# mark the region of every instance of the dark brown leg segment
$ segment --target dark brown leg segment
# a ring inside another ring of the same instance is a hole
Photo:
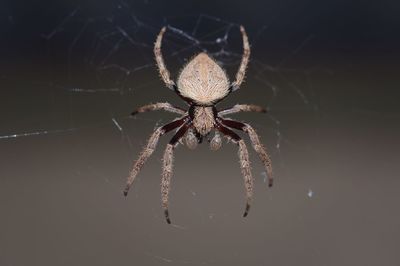
[[[149,139],[146,145],[140,154],[138,159],[134,164],[132,169],[127,179],[126,186],[123,193],[126,197],[133,182],[139,171],[140,171],[144,164],[151,155],[155,149],[158,142],[160,136],[180,126],[188,119],[185,116],[184,118],[176,120],[163,126],[156,129]]]
[[[170,189],[170,185],[173,169],[173,152],[175,147],[178,143],[180,139],[184,136],[186,132],[190,127],[190,123],[186,123],[181,127],[173,137],[167,146],[164,153],[163,160],[163,166],[162,175],[161,188],[162,206],[164,210],[165,217],[168,224],[171,224],[171,221],[169,217],[168,204],[169,206],[168,198]]]
[[[248,124],[232,120],[226,119],[221,119],[221,122],[228,127],[244,131],[248,134],[252,143],[252,145],[254,149],[257,153],[263,164],[267,172],[268,180],[268,185],[270,188],[273,184],[273,174],[271,161],[269,156],[265,148],[260,141],[258,136],[254,129],[249,125]]]
[[[240,165],[242,173],[244,180],[246,192],[246,208],[243,216],[246,217],[249,211],[252,199],[253,193],[253,178],[251,172],[249,156],[247,148],[243,140],[234,132],[228,128],[220,124],[217,124],[216,128],[227,137],[237,144],[239,148],[238,153],[240,161]]]

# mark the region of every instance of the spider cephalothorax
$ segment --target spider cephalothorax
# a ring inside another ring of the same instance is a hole
[[[226,115],[243,111],[266,112],[264,108],[254,105],[238,104],[230,108],[218,111],[214,105],[224,99],[229,93],[238,89],[243,81],[250,54],[250,49],[247,35],[242,25],[240,28],[243,40],[243,54],[240,66],[234,82],[230,83],[225,71],[206,53],[201,53],[196,56],[182,69],[176,85],[174,81],[170,79],[170,75],[165,65],[161,52],[161,44],[166,28],[162,28],[157,38],[154,48],[155,57],[161,77],[167,87],[176,92],[189,106],[188,110],[173,106],[168,103],[155,103],[138,108],[132,115],[148,111],[163,110],[179,114],[181,117],[156,129],[149,139],[138,159],[134,164],[127,181],[124,193],[125,197],[136,176],[146,161],[154,151],[161,135],[176,129],[176,133],[171,139],[164,152],[161,188],[162,198],[162,204],[167,222],[171,223],[168,211],[168,198],[172,173],[173,151],[183,137],[187,146],[192,149],[214,130],[215,134],[210,140],[210,148],[217,151],[221,146],[222,142],[220,133],[238,145],[240,164],[245,183],[246,195],[247,202],[244,216],[247,216],[252,198],[253,190],[253,178],[251,174],[249,157],[247,148],[241,137],[231,129],[241,130],[248,134],[253,147],[258,154],[267,171],[270,187],[273,182],[271,161],[255,130],[248,124],[225,118]]]

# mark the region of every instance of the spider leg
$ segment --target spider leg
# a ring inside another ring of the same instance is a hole
[[[250,53],[250,46],[248,41],[248,37],[245,30],[243,26],[240,26],[240,30],[242,35],[243,43],[243,53],[241,63],[237,73],[235,81],[231,84],[231,90],[233,91],[238,90],[240,86],[244,79],[247,66],[249,61]]]
[[[267,111],[266,109],[260,106],[248,104],[237,104],[232,107],[227,109],[221,110],[221,111],[217,113],[222,116],[236,113],[241,112],[255,112],[266,113]]]
[[[191,104],[191,99],[182,96],[177,87],[174,81],[170,79],[170,74],[164,62],[163,56],[161,50],[163,36],[166,30],[166,27],[163,27],[157,37],[154,47],[154,53],[159,72],[162,79],[168,88],[172,90],[176,93],[185,101],[189,104]]]
[[[183,137],[190,126],[190,123],[185,123],[176,133],[170,141],[165,150],[163,158],[163,168],[162,173],[161,190],[162,206],[164,210],[165,217],[168,224],[171,224],[171,221],[169,217],[168,205],[169,205],[168,199],[170,188],[170,183],[173,170],[173,161],[174,157],[173,152],[174,148],[179,144],[179,140]]]
[[[252,198],[253,194],[253,178],[251,172],[249,156],[248,151],[243,139],[234,132],[228,128],[217,122],[216,128],[222,133],[229,138],[239,146],[238,152],[240,161],[240,165],[245,184],[246,194],[246,199],[247,199],[245,211],[243,217],[247,216],[249,211]]]
[[[166,30],[166,27],[163,27],[157,37],[154,48],[155,60],[156,58],[157,65],[159,69],[160,75],[162,79],[168,88],[172,90],[175,90],[175,83],[174,81],[170,79],[170,74],[165,65],[163,57],[161,51],[162,39],[164,34]]]
[[[249,136],[252,143],[252,146],[259,156],[267,172],[268,178],[268,186],[272,188],[273,182],[273,173],[271,161],[266,149],[260,141],[258,135],[252,127],[248,124],[228,119],[221,119],[221,122],[226,126],[246,132]]]
[[[133,116],[139,113],[141,113],[151,111],[162,110],[170,112],[175,113],[182,115],[183,115],[187,112],[185,110],[179,107],[174,106],[169,103],[165,102],[167,103],[159,103],[151,104],[143,106],[140,107],[130,114]]]
[[[160,136],[180,126],[187,121],[187,117],[183,117],[185,118],[178,119],[156,129],[149,139],[145,147],[144,147],[137,160],[134,164],[130,173],[127,179],[126,186],[123,192],[124,195],[127,196],[129,190],[135,178],[147,160],[151,155],[155,149],[158,142]]]

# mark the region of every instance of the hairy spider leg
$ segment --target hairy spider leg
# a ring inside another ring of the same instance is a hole
[[[233,107],[222,110],[218,112],[218,115],[225,116],[223,115],[228,115],[240,112],[254,112],[265,113],[267,112],[266,108],[264,108],[260,106],[249,104],[237,104],[233,106]]]
[[[225,119],[220,118],[221,123],[228,127],[244,131],[248,134],[254,149],[257,153],[265,168],[267,172],[268,180],[268,186],[272,188],[273,182],[273,175],[272,164],[269,156],[266,150],[266,149],[259,139],[259,137],[255,130],[248,124],[236,121],[235,120]]]
[[[175,83],[170,77],[170,73],[167,68],[165,64],[163,56],[161,50],[163,36],[166,30],[166,27],[163,27],[160,31],[159,35],[158,35],[155,43],[154,50],[153,50],[160,75],[166,86],[168,88],[172,90],[180,96],[183,100],[189,104],[192,102],[191,99],[182,96],[178,89],[178,88]]]
[[[162,40],[164,34],[166,30],[166,27],[163,27],[158,35],[155,43],[154,50],[155,57],[161,78],[169,89],[174,90],[175,82],[170,78],[170,74],[168,70],[165,65],[161,50]]]
[[[165,217],[168,224],[172,224],[169,216],[168,205],[169,205],[168,198],[170,190],[170,184],[173,171],[173,162],[174,156],[173,152],[175,147],[179,144],[179,140],[185,135],[186,131],[190,128],[191,122],[189,121],[182,125],[167,145],[164,153],[163,160],[162,172],[161,191],[162,206],[164,210]]]
[[[188,119],[188,117],[183,117],[183,118],[175,120],[167,124],[156,129],[149,139],[145,147],[144,147],[137,160],[134,164],[130,173],[127,179],[126,186],[123,192],[124,195],[127,196],[129,190],[137,175],[147,160],[151,155],[154,151],[161,135],[173,130],[185,123]]]
[[[242,35],[243,43],[243,53],[241,63],[239,67],[238,71],[236,75],[235,80],[231,85],[231,91],[236,91],[234,90],[240,89],[239,88],[243,81],[245,76],[247,66],[249,61],[250,53],[250,47],[247,34],[243,26],[240,26],[240,30]]]
[[[145,105],[138,108],[130,114],[133,116],[139,113],[142,113],[152,111],[162,110],[167,111],[172,113],[176,113],[182,115],[184,115],[186,112],[187,111],[179,107],[174,106],[167,102],[163,103],[157,103]]]
[[[228,128],[217,122],[216,126],[217,130],[218,130],[235,143],[238,144],[238,152],[242,173],[244,180],[246,192],[246,207],[243,216],[245,218],[248,214],[253,194],[253,178],[251,173],[250,162],[248,151],[246,145],[241,137],[234,132]]]

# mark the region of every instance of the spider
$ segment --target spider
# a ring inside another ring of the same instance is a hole
[[[167,27],[162,28],[156,40],[154,48],[155,59],[162,79],[167,87],[179,95],[189,106],[187,110],[174,106],[169,103],[156,103],[143,106],[134,111],[132,115],[149,111],[162,110],[182,115],[181,117],[156,129],[150,137],[146,145],[143,149],[128,176],[126,186],[123,192],[126,197],[138,173],[155,149],[160,137],[165,134],[176,129],[176,133],[169,142],[166,147],[163,157],[161,192],[162,205],[167,223],[171,223],[168,211],[170,184],[173,168],[173,155],[174,149],[183,138],[188,148],[195,149],[198,143],[202,143],[203,138],[208,137],[213,130],[214,136],[209,140],[211,150],[218,150],[222,144],[221,134],[238,145],[238,152],[241,170],[244,179],[246,195],[246,205],[243,217],[247,216],[249,211],[253,192],[253,179],[250,168],[249,154],[245,143],[241,137],[231,129],[240,130],[248,134],[253,147],[258,154],[266,169],[268,177],[268,184],[271,188],[273,181],[272,168],[270,158],[255,131],[249,124],[225,118],[226,115],[242,112],[256,112],[265,113],[266,109],[255,105],[237,104],[230,108],[218,111],[216,105],[232,92],[238,90],[244,79],[250,55],[250,48],[247,35],[244,27],[240,26],[243,42],[243,53],[240,66],[237,72],[235,80],[231,84],[224,70],[207,54],[203,52],[197,55],[181,70],[176,84],[170,77],[170,74],[165,65],[161,50],[162,39]]]

